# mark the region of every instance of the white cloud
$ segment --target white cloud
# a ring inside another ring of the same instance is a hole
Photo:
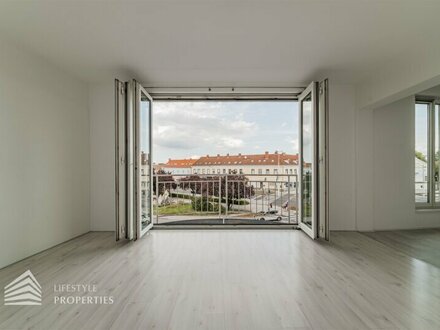
[[[242,147],[245,140],[255,134],[257,129],[256,123],[237,118],[237,114],[226,111],[216,102],[156,102],[154,108],[154,117],[153,128],[154,142],[156,146],[174,149],[195,149],[202,145],[217,145],[223,152],[230,148],[235,148]]]
[[[243,140],[234,138],[227,137],[223,137],[225,138],[222,138],[220,146],[226,147],[229,148],[238,148],[242,146],[243,146]]]

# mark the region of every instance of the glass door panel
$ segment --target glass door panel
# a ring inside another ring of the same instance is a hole
[[[134,81],[136,93],[136,104],[135,108],[136,122],[136,183],[137,209],[136,219],[137,225],[137,238],[142,237],[153,225],[152,220],[153,218],[152,209],[152,143],[151,139],[152,133],[152,98],[139,83]]]
[[[430,161],[428,158],[429,124],[429,103],[417,103],[415,111],[415,202],[418,203],[427,204],[430,202],[429,197],[429,186],[428,181],[429,173],[428,175],[429,169],[428,165]]]
[[[312,208],[313,202],[312,197],[314,192],[313,185],[314,178],[312,173],[313,151],[313,129],[312,98],[310,92],[302,102],[302,116],[303,120],[302,125],[302,142],[301,146],[302,152],[302,173],[301,177],[302,183],[301,195],[302,213],[301,221],[310,228],[312,228],[313,207]]]
[[[317,169],[317,159],[315,143],[316,143],[316,87],[316,83],[312,82],[299,97],[299,173],[299,188],[300,193],[299,214],[299,227],[313,239],[317,237],[316,223],[317,213],[316,197],[317,191],[317,177],[316,173]]]

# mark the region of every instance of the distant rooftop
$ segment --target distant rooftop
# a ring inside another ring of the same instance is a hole
[[[198,160],[196,159],[168,159],[168,162],[161,167],[166,168],[188,168],[194,165],[194,163]]]
[[[207,155],[196,160],[193,166],[220,165],[252,165],[256,166],[261,165],[297,165],[298,155],[295,155],[277,152],[273,153],[266,152],[263,154],[245,154],[229,155],[231,154],[222,155],[218,154],[214,156]]]

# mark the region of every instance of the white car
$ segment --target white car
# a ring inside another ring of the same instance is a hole
[[[257,219],[261,221],[280,221],[282,220],[282,216],[279,215],[277,210],[269,210],[266,212],[262,212],[260,213],[255,216],[256,218]]]

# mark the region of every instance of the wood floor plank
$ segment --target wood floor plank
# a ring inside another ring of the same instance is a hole
[[[354,232],[334,232],[330,243],[313,241],[300,231],[282,230],[154,230],[137,242],[114,242],[114,233],[89,233],[0,270],[0,287],[4,286],[27,269],[32,271],[43,288],[43,306],[0,306],[0,329],[233,329],[440,329],[440,267],[415,257],[428,253],[429,246],[436,246],[440,231],[426,231],[411,238],[411,233],[387,233],[377,238]],[[81,293],[76,295],[87,297],[95,294],[114,297],[114,304],[80,304],[66,305],[54,304],[54,285],[63,283],[80,284],[95,284],[99,290],[95,293]],[[410,247],[420,241],[423,248]]]

